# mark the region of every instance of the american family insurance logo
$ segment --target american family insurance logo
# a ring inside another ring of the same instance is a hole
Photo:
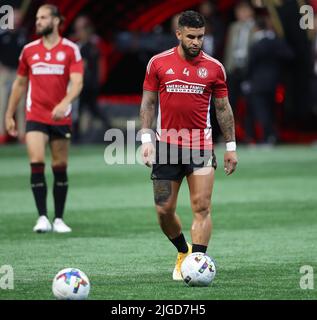
[[[35,75],[63,75],[65,66],[63,65],[55,64],[51,64],[40,62],[33,65],[32,66],[32,73]]]
[[[167,92],[176,93],[182,93],[199,94],[203,94],[205,86],[207,85],[205,85],[197,83],[192,83],[181,80],[176,79],[176,80],[169,81],[165,83]]]

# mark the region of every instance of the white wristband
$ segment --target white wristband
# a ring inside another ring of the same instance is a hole
[[[152,142],[151,138],[151,134],[149,133],[143,133],[141,136],[141,140],[142,144]]]
[[[236,151],[236,142],[233,141],[231,142],[226,143],[226,151]]]

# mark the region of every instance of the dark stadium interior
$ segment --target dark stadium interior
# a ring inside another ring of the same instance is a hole
[[[120,2],[116,1],[60,0],[52,0],[48,2],[59,7],[66,20],[62,28],[63,35],[72,37],[74,19],[81,14],[89,17],[94,25],[96,34],[103,40],[102,53],[104,61],[103,70],[104,75],[101,83],[98,100],[101,107],[114,106],[114,108],[108,108],[114,116],[123,110],[126,115],[137,115],[137,107],[140,103],[145,66],[151,56],[170,47],[174,40],[171,34],[171,20],[174,15],[186,9],[197,9],[204,0],[160,0],[138,1],[128,0]],[[294,21],[300,18],[297,1],[285,0],[275,6],[273,1],[267,1],[272,9],[265,9],[260,6],[261,1],[251,1],[255,6],[256,13],[262,15],[270,15],[275,29],[278,34],[285,38],[295,54],[295,59],[284,68],[283,79],[277,88],[275,113],[279,135],[279,142],[310,142],[317,139],[317,110],[316,101],[310,100],[316,82],[311,82],[313,65],[312,52],[312,36],[309,31],[300,29]],[[216,9],[216,15],[222,22],[227,33],[229,24],[234,20],[234,6],[239,2],[236,0],[217,0],[212,2]],[[25,14],[23,22],[34,39],[34,18],[37,8],[48,1],[39,0],[33,1],[24,1],[16,0],[11,3],[23,7]],[[245,135],[243,122],[245,117],[246,107],[244,101],[240,100],[235,109],[237,123],[236,128],[238,140],[243,141]],[[225,36],[216,57],[222,62],[224,51]],[[218,134],[217,123],[214,123],[214,134]],[[131,105],[133,109],[128,111],[126,107]],[[315,1],[310,2],[313,6]]]

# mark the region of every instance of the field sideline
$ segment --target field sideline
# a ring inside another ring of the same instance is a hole
[[[212,286],[207,288],[188,288],[182,283],[171,281],[171,275],[176,256],[175,250],[159,229],[153,205],[152,185],[149,179],[150,170],[140,165],[106,165],[103,158],[104,146],[72,146],[69,168],[70,186],[65,220],[74,230],[69,235],[49,234],[33,234],[32,229],[37,217],[29,184],[29,169],[24,146],[0,146],[0,266],[8,264],[14,268],[14,290],[0,290],[0,299],[52,299],[51,282],[54,276],[60,269],[72,266],[82,269],[90,279],[92,288],[89,299],[187,299],[191,300],[226,299],[317,299],[317,149],[309,146],[284,146],[271,149],[239,149],[239,163],[237,172],[229,178],[222,171],[223,146],[217,146],[218,167],[213,196],[214,233],[208,252],[217,261],[217,276]],[[178,212],[182,220],[185,234],[188,238],[191,219],[187,186],[184,182],[179,197]],[[311,265],[315,272],[315,290],[302,290],[299,285],[301,275],[299,270],[302,265]],[[52,176],[49,163],[46,164],[46,171],[49,190],[48,201],[49,214],[52,218]]]

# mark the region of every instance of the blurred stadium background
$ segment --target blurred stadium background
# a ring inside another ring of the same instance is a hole
[[[34,19],[37,8],[44,3],[57,4],[66,20],[61,31],[64,36],[79,42],[89,39],[86,53],[88,69],[86,83],[88,98],[84,96],[80,117],[76,113],[81,102],[74,103],[75,133],[69,164],[70,188],[66,218],[74,231],[68,235],[45,234],[40,236],[31,232],[36,215],[31,193],[28,188],[29,175],[23,135],[16,141],[0,132],[0,265],[11,264],[15,271],[15,290],[0,290],[0,299],[52,299],[50,288],[52,278],[58,270],[73,265],[81,269],[91,278],[93,299],[317,299],[316,290],[302,290],[299,285],[301,265],[312,265],[317,271],[316,231],[317,191],[317,47],[316,18],[314,30],[299,28],[300,6],[308,4],[317,9],[317,1],[291,0],[250,0],[254,20],[246,29],[252,39],[254,21],[263,16],[267,30],[275,33],[287,47],[284,61],[274,60],[280,67],[279,77],[274,79],[274,97],[268,115],[273,131],[266,141],[262,121],[251,116],[252,104],[249,93],[254,77],[247,72],[239,79],[234,78],[241,70],[227,71],[233,90],[238,93],[232,98],[239,146],[239,168],[233,177],[225,178],[221,170],[222,140],[214,120],[214,136],[220,167],[217,171],[213,204],[215,228],[209,252],[216,259],[219,271],[213,287],[196,290],[171,281],[171,272],[174,261],[174,249],[169,245],[157,226],[148,171],[143,166],[107,166],[103,160],[105,130],[114,126],[126,130],[126,120],[135,120],[137,125],[144,74],[147,62],[152,55],[176,45],[173,33],[175,15],[186,9],[198,10],[209,15],[205,49],[227,66],[226,55],[234,57],[234,50],[230,48],[230,29],[237,20],[236,9],[239,1],[231,0],[206,1],[200,0],[97,1],[81,0],[74,1],[60,0],[50,1],[25,0],[21,1],[0,1],[0,5],[9,4],[18,9],[20,14],[16,14],[18,28],[12,31],[0,30],[0,72],[1,83],[0,110],[4,110],[10,79],[1,77],[7,71],[14,72],[19,46],[35,38]],[[191,217],[186,186],[182,186],[178,209],[183,220],[185,233],[189,234]],[[254,130],[254,136],[247,135],[250,123]],[[248,52],[245,47],[240,49],[244,52],[240,58],[245,59]],[[48,182],[52,181],[51,173],[47,170]],[[23,132],[23,121],[18,122]]]
[[[240,142],[252,143],[260,141],[264,131],[259,120],[248,118],[252,108],[247,89],[248,80],[252,82],[252,75],[237,77],[239,67],[233,66],[231,60],[235,58],[235,51],[242,50],[242,60],[247,59],[248,53],[243,46],[249,46],[251,40],[240,41],[240,47],[236,50],[229,31],[237,20],[236,8],[239,1],[233,0],[211,1],[196,0],[142,1],[108,1],[104,2],[83,0],[75,1],[63,1],[55,0],[49,2],[57,5],[66,19],[61,31],[63,35],[81,44],[83,57],[87,62],[86,90],[79,119],[77,122],[76,105],[74,109],[75,129],[83,133],[80,138],[75,135],[74,139],[83,142],[103,142],[103,136],[98,129],[102,131],[109,126],[125,126],[125,119],[137,118],[141,95],[145,67],[151,56],[177,44],[173,31],[175,27],[175,15],[186,9],[195,9],[203,13],[207,19],[207,33],[204,49],[223,63],[227,70],[232,104],[235,112],[237,137]],[[281,70],[279,77],[268,74],[263,76],[266,82],[275,81],[274,98],[267,115],[274,128],[274,135],[270,142],[293,143],[310,143],[317,140],[317,96],[316,28],[304,30],[300,28],[300,7],[308,3],[316,9],[316,1],[292,0],[255,0],[250,2],[253,8],[250,26],[245,32],[252,34],[252,23],[259,17],[266,17],[267,28],[274,31],[279,38],[284,39],[291,53],[289,58],[286,53],[278,62]],[[17,55],[22,43],[35,39],[34,19],[37,8],[46,1],[39,0],[0,1],[20,9],[16,19],[15,36],[4,30],[0,30],[0,66],[13,70],[17,62]],[[0,129],[0,140],[3,144],[9,140]],[[218,140],[219,130],[214,120],[214,138]],[[247,131],[250,126],[254,126],[255,134],[251,138]],[[2,92],[1,109],[5,108],[4,88]],[[13,41],[20,42],[14,47]],[[239,33],[233,33],[237,38]],[[24,126],[20,124],[22,132]],[[271,50],[272,57],[275,52]]]

